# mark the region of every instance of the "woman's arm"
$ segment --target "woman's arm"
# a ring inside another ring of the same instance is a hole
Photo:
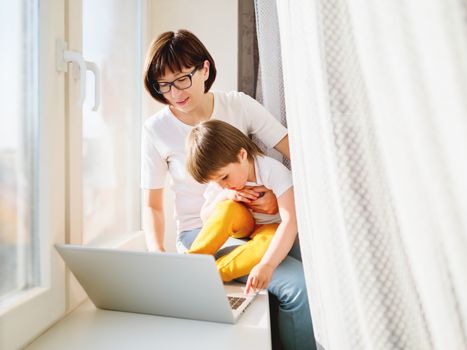
[[[239,110],[238,117],[242,119],[244,124],[247,125],[248,133],[249,134],[253,135],[263,142],[269,148],[273,147],[290,160],[289,144],[288,141],[287,130],[263,105],[251,97],[243,93],[239,93],[238,96],[240,99],[242,107],[242,111]]]
[[[262,213],[273,215],[278,213],[278,205],[276,197],[272,191],[264,186],[255,186],[251,187],[247,187],[251,190],[254,191],[258,194],[258,198],[247,205],[255,212]]]
[[[290,160],[290,151],[289,147],[288,134],[282,138],[274,147],[279,152],[288,159]]]
[[[165,252],[164,242],[165,224],[163,202],[163,188],[157,189],[144,190],[144,201],[145,205],[144,212],[143,228],[145,235],[146,243],[149,251],[154,251]]]
[[[270,244],[265,254],[258,265],[255,266],[250,273],[246,286],[246,294],[252,289],[256,290],[266,288],[270,281],[274,270],[288,254],[292,247],[296,238],[298,230],[295,210],[293,186],[278,198],[279,212],[282,220],[278,227]]]

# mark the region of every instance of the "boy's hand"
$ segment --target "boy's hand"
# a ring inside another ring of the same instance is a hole
[[[251,291],[255,293],[263,289],[267,288],[272,277],[272,274],[274,270],[272,266],[260,263],[253,268],[249,274],[245,289],[245,293],[247,294]]]
[[[249,190],[253,190],[257,193],[264,193],[264,195],[260,195],[257,199],[249,203],[249,207],[255,212],[269,214],[273,215],[278,213],[278,206],[277,199],[273,192],[264,186],[255,186],[253,187],[248,187]]]
[[[249,188],[244,188],[240,190],[236,190],[226,189],[227,198],[238,202],[242,202],[250,204],[258,198],[260,194],[257,192]]]

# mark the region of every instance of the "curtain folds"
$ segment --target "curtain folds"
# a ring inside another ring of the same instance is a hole
[[[455,0],[416,0],[409,2],[398,0],[376,2],[336,0],[283,0],[272,2],[256,0],[260,62],[262,71],[271,76],[280,75],[278,81],[263,82],[263,101],[284,89],[301,244],[316,339],[326,349],[467,349],[467,156],[467,19],[465,3]],[[259,27],[270,11],[276,11],[278,24]],[[262,57],[270,57],[274,62],[265,70]],[[264,10],[267,3],[274,9]]]
[[[269,112],[271,112],[285,127],[287,124],[284,95],[282,63],[278,16],[276,6],[274,1],[266,0],[255,0],[255,6],[258,42],[259,60],[258,91],[257,98]],[[274,150],[267,150],[268,155],[273,157],[281,161],[290,168],[290,162],[278,152]]]

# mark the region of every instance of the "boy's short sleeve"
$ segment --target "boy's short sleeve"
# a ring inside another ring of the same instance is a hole
[[[272,158],[268,157],[259,157],[259,161],[263,163],[260,165],[262,174],[261,174],[265,187],[269,188],[275,195],[278,198],[290,188],[293,184],[292,174],[290,170],[280,162]]]

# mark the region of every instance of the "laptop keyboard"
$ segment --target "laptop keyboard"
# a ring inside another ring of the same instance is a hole
[[[230,305],[233,310],[236,310],[246,299],[247,298],[237,297],[232,297],[228,296],[228,298]]]

